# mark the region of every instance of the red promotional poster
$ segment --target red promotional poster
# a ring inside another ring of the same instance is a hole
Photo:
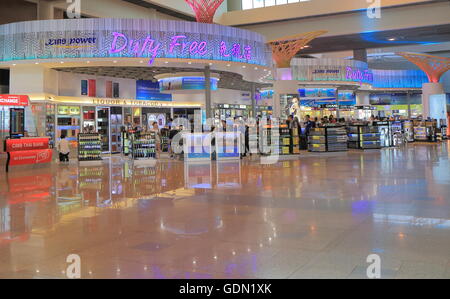
[[[92,97],[96,97],[96,80],[91,79],[89,80],[88,81],[88,96]]]
[[[33,138],[31,139],[8,139],[6,142],[6,151],[9,152],[20,151],[29,150],[33,150],[48,149],[49,147],[49,138]]]
[[[28,106],[29,104],[29,97],[25,95],[0,95],[0,105],[3,106]]]
[[[108,98],[112,98],[113,92],[113,82],[111,81],[106,81],[106,97]]]
[[[11,152],[9,153],[10,157],[9,164],[11,166],[21,165],[36,164],[50,163],[52,160],[52,149],[44,149],[42,150],[31,150]]]

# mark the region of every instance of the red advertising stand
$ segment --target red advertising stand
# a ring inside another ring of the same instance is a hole
[[[26,165],[49,163],[52,161],[52,151],[49,147],[49,138],[45,137],[43,138],[33,138],[11,139],[6,140],[6,150],[8,154],[8,160],[6,166],[6,171],[9,172],[9,166]]]

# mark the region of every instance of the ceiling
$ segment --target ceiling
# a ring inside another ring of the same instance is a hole
[[[199,72],[203,71],[195,68],[165,67],[68,67],[66,68],[54,68],[58,71],[69,72],[79,74],[110,77],[121,78],[125,78],[137,80],[155,80],[156,75],[171,73],[190,72]],[[221,75],[218,85],[219,88],[246,91],[250,91],[252,88],[252,82],[243,80],[243,76],[239,74],[230,72],[220,71],[212,69],[211,72]],[[272,86],[269,84],[255,83],[257,89]]]
[[[359,49],[377,48],[398,46],[413,45],[435,44],[450,41],[450,24],[441,25],[425,27],[402,29],[378,32],[370,32],[340,36],[318,37],[309,43],[310,47],[301,50],[301,54],[312,54],[330,52],[345,51]]]

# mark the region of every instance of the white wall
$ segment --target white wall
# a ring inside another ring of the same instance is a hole
[[[45,93],[56,93],[57,91],[58,81],[57,72],[53,70],[45,68],[39,65],[35,65],[33,66],[15,66],[10,69],[10,93],[13,94]]]
[[[76,74],[65,72],[58,72],[59,78],[59,86],[58,95],[61,96],[81,97],[81,80],[97,79],[96,80],[97,97],[106,97],[106,81],[116,82],[120,84],[119,91],[120,89],[120,98],[129,99],[136,99],[136,81],[131,79],[126,79],[107,77],[99,77],[86,75]]]
[[[245,98],[241,95],[244,93],[249,93],[251,92],[246,92],[234,90],[224,89],[220,89],[212,92],[212,103],[213,107],[219,104],[234,104],[251,105],[250,97]],[[205,97],[204,93],[198,93],[194,94],[173,94],[173,100],[179,102],[194,102],[205,103]]]

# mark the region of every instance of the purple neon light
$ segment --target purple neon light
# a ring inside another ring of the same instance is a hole
[[[149,65],[153,64],[156,57],[161,56],[164,52],[162,45],[162,43],[148,36],[144,39],[139,39],[137,40],[129,38],[124,34],[119,32],[113,32],[113,40],[109,52],[111,54],[123,53],[138,57],[146,56],[146,52],[150,53],[150,58]],[[208,49],[211,44],[207,41],[196,41],[188,40],[186,35],[174,35],[170,40],[167,51],[168,54],[173,54],[177,52],[182,53],[186,51],[192,56],[198,55],[202,57],[208,53]],[[250,61],[252,58],[252,47],[247,45],[243,47],[240,43],[235,43],[229,48],[225,42],[221,41],[217,46],[220,54],[220,58],[228,58],[232,57],[238,59]]]

